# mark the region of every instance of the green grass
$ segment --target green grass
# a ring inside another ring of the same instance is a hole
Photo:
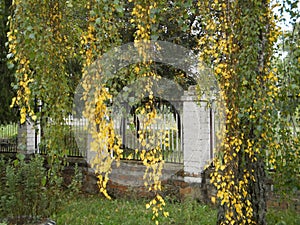
[[[268,224],[273,225],[299,225],[300,223],[300,213],[294,212],[296,211],[286,210],[270,209],[267,214],[267,218]]]
[[[60,210],[58,214],[54,215],[53,218],[59,225],[79,225],[83,224],[94,225],[153,225],[156,223],[151,220],[152,214],[151,209],[145,209],[146,200],[131,200],[119,199],[110,201],[98,196],[91,196],[89,197],[80,197],[72,201]],[[170,215],[169,217],[165,218],[161,215],[159,224],[168,225],[192,225],[196,224],[205,225],[216,225],[217,210],[206,205],[200,204],[194,201],[187,201],[182,203],[167,203],[166,208]],[[300,215],[293,211],[269,209],[267,216],[267,221],[269,225],[300,225]]]
[[[151,219],[152,215],[151,209],[146,209],[145,207],[146,201],[140,200],[130,200],[120,199],[111,201],[96,196],[92,197],[80,198],[71,202],[56,215],[53,217],[57,224],[64,225],[79,225],[83,224],[94,225],[139,225],[141,224],[146,225],[155,224],[155,222]],[[205,205],[201,205],[195,202],[186,202],[181,204],[177,203],[167,203],[166,210],[170,215],[166,218],[160,215],[160,224],[192,225],[197,224],[216,224],[216,211]]]

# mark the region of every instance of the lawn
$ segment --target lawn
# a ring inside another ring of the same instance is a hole
[[[145,207],[146,201],[140,200],[131,200],[121,199],[109,201],[101,197],[97,197],[83,197],[72,201],[66,206],[56,215],[52,218],[60,225],[80,225],[84,224],[93,225],[138,225],[142,224],[145,225],[156,224],[151,220],[152,214],[151,209],[146,209]],[[215,224],[216,215],[216,211],[205,205],[201,205],[196,202],[187,202],[182,204],[176,203],[167,203],[166,210],[171,214],[166,218],[161,215],[160,224],[192,225],[197,224]]]
[[[145,208],[146,201],[142,200],[131,200],[121,199],[109,201],[101,197],[91,196],[82,197],[75,199],[61,209],[59,213],[53,216],[53,219],[60,225],[79,225],[83,224],[94,225],[145,225],[151,225],[156,224],[151,220],[152,214],[151,210]],[[192,225],[196,224],[205,225],[216,225],[216,219],[217,211],[209,206],[198,203],[194,201],[188,201],[181,203],[167,203],[166,209],[170,214],[168,218],[160,217],[160,224]],[[273,209],[270,209],[267,215],[267,220],[269,225],[300,225],[300,216],[296,212],[290,211],[281,211]]]

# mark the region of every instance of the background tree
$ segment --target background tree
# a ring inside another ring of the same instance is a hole
[[[299,136],[300,130],[300,120],[299,116],[300,102],[300,66],[299,68],[300,53],[299,49],[300,45],[300,28],[299,23],[296,18],[291,24],[291,30],[284,31],[280,37],[278,51],[278,56],[274,60],[274,64],[278,78],[278,84],[279,94],[276,103],[278,113],[277,124],[277,131],[276,136],[277,140],[274,152],[270,155],[269,166],[272,171],[271,175],[275,181],[274,183],[275,191],[283,197],[290,199],[298,195],[300,188],[300,180],[298,175],[300,172],[299,168],[300,160],[299,156],[300,152]],[[294,16],[299,18],[299,8],[298,13],[294,12]]]
[[[11,0],[4,0],[0,2],[0,76],[0,106],[1,104],[0,111],[0,123],[5,123],[13,121],[17,121],[17,115],[16,110],[10,108],[11,100],[15,94],[15,92],[11,84],[12,84],[14,80],[13,71],[8,68],[11,64],[8,65],[8,47],[5,43],[9,40],[7,38],[7,34],[9,27],[7,24],[10,13]]]

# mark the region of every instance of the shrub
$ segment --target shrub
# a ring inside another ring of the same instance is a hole
[[[8,160],[0,159],[0,171],[1,175],[0,186],[0,196],[1,194],[0,203],[0,222],[10,221],[12,223],[22,223],[29,220],[37,220],[40,218],[45,218],[51,216],[66,199],[74,193],[77,193],[80,187],[80,176],[77,168],[74,181],[72,181],[70,191],[66,191],[63,187],[63,177],[58,175],[61,173],[50,173],[44,166],[45,159],[41,155],[36,155],[27,160],[26,160],[24,155],[18,154],[16,160]]]

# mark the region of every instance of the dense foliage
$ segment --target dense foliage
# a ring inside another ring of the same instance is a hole
[[[83,98],[95,100],[86,103],[84,115],[93,122],[90,131],[94,141],[91,145],[98,154],[92,163],[98,174],[100,190],[107,196],[106,187],[113,159],[109,155],[113,150],[117,160],[122,156],[122,150],[112,122],[109,118],[108,102],[126,85],[142,77],[146,78],[144,94],[149,96],[148,101],[143,107],[147,119],[146,124],[152,124],[157,114],[153,103],[151,91],[153,79],[158,80],[164,77],[175,80],[185,88],[195,82],[189,75],[179,70],[147,60],[147,45],[150,41],[163,40],[182,45],[199,54],[199,60],[204,61],[214,72],[224,98],[226,115],[223,141],[217,150],[212,181],[217,189],[217,200],[219,206],[218,224],[266,224],[266,191],[265,180],[271,167],[276,182],[283,180],[287,188],[299,189],[299,83],[299,30],[297,23],[300,14],[297,1],[284,1],[281,7],[266,0],[236,1],[215,0],[197,1],[190,0],[184,1],[107,1],[103,0],[85,1],[74,0],[70,1],[15,0],[12,5],[12,15],[8,17],[10,27],[7,34],[9,50],[7,55],[9,68],[14,65],[17,95],[13,99],[11,104],[20,107],[20,122],[24,123],[29,116],[34,121],[43,117],[51,118],[51,124],[44,125],[49,126],[45,145],[48,150],[48,159],[54,176],[59,170],[57,165],[61,165],[61,160],[66,154],[61,138],[63,132],[60,125],[71,111],[74,91],[81,77],[84,91]],[[113,48],[132,41],[143,60],[118,72],[118,76],[108,80],[103,79],[101,66],[94,78],[100,85],[96,88],[88,76],[88,68],[99,58]],[[139,140],[143,147],[140,151],[142,160],[147,167],[146,176],[155,184],[148,189],[155,192],[160,191],[161,158],[160,149],[155,147],[150,151],[146,151],[144,136],[146,131],[141,131]],[[282,34],[276,25],[276,20],[273,14],[274,8],[290,14],[292,32]],[[153,219],[157,220],[159,213],[169,216],[164,210],[165,202],[159,194],[146,207],[152,207],[154,215]],[[286,57],[279,57],[274,52],[274,45],[281,35],[285,39],[281,44],[288,53]],[[1,66],[6,74],[10,74],[5,66],[5,57],[1,56]],[[7,7],[2,4],[1,9],[7,13]],[[3,83],[10,83],[10,78]]]
[[[60,208],[64,202],[78,194],[81,187],[81,174],[78,169],[78,167],[75,167],[75,173],[71,183],[67,184],[61,176],[49,176],[46,168],[45,167],[45,160],[42,156],[36,155],[35,157],[25,158],[26,155],[18,154],[15,160],[2,157],[0,159],[0,173],[1,177],[0,184],[0,203],[1,207],[0,212],[0,222],[6,222],[10,224],[26,224],[31,221],[35,222],[41,219],[48,218]]]
[[[8,46],[6,45],[8,28],[7,24],[8,20],[7,18],[10,13],[11,0],[3,0],[0,4],[0,75],[1,73],[0,80],[0,106],[1,104],[0,113],[0,123],[5,123],[15,121],[17,121],[17,114],[15,109],[10,108],[11,102],[12,97],[14,97],[15,93],[12,86],[14,79],[13,71],[10,64],[8,62]]]

